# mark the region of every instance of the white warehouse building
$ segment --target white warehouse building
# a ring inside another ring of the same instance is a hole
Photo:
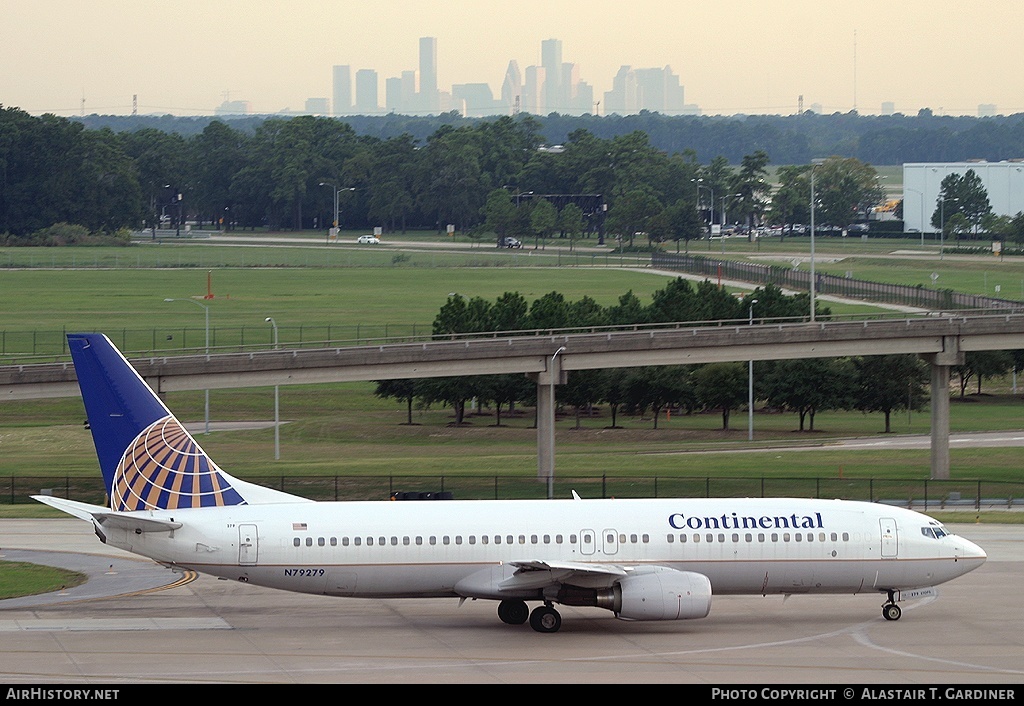
[[[931,225],[931,218],[938,205],[941,182],[949,174],[965,175],[971,169],[980,178],[987,193],[993,212],[997,215],[1014,216],[1024,210],[1024,159],[996,162],[979,161],[939,163],[907,163],[903,165],[903,196],[904,233],[917,233],[921,232],[936,233],[939,229]]]

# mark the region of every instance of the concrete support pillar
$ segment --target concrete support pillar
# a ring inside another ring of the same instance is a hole
[[[548,360],[548,369],[543,373],[527,375],[537,384],[537,436],[538,458],[538,480],[547,483],[547,494],[549,498],[553,497],[553,485],[555,461],[555,385],[566,383],[566,373],[562,370],[559,355],[565,348],[560,348]]]
[[[961,349],[959,337],[953,336],[943,336],[943,352],[921,356],[931,365],[930,387],[931,401],[931,479],[948,480],[950,475],[949,428],[950,405],[949,386],[952,365],[963,365],[965,358],[964,353]]]
[[[950,378],[950,366],[931,363],[931,479],[949,479],[950,469],[949,436],[949,424],[950,402],[948,391]]]

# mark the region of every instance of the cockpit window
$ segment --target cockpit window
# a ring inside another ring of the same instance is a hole
[[[950,534],[947,530],[946,530],[940,525],[936,524],[931,526],[921,528],[921,531],[924,536],[936,539],[939,539]]]

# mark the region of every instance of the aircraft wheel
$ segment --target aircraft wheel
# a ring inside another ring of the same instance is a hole
[[[882,613],[884,618],[889,621],[895,621],[900,619],[902,611],[897,604],[894,603],[890,604],[886,604],[883,608]]]
[[[498,615],[502,622],[512,625],[520,625],[526,622],[529,617],[529,609],[525,602],[520,600],[504,600],[499,603],[498,610]]]
[[[535,631],[545,633],[553,633],[559,630],[561,623],[561,618],[559,613],[554,609],[548,606],[539,606],[533,610],[530,616],[530,625]]]

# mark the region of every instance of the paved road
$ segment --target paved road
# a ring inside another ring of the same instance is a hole
[[[476,683],[521,685],[525,683],[685,683],[709,687],[747,684],[858,685],[1020,684],[1024,679],[1024,593],[1018,589],[1024,570],[1024,527],[996,525],[951,526],[989,551],[990,559],[982,568],[939,588],[940,597],[904,604],[904,617],[894,624],[881,619],[881,596],[724,597],[716,599],[709,618],[669,623],[629,623],[596,609],[562,608],[564,623],[560,633],[542,636],[526,626],[511,627],[498,622],[493,603],[446,600],[379,600],[335,599],[286,593],[203,577],[183,583],[170,571],[99,544],[85,523],[74,520],[1,520],[0,554],[54,564],[69,563],[93,577],[83,588],[18,603],[0,603],[0,682],[9,684],[302,683]]]

